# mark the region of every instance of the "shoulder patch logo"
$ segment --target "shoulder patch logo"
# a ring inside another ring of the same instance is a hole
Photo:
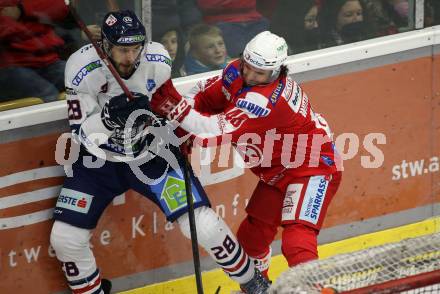
[[[223,83],[226,87],[230,87],[234,80],[235,80],[239,77],[239,73],[237,69],[237,68],[232,65],[229,65],[225,72],[223,76]]]
[[[164,63],[170,66],[171,68],[172,63],[171,59],[165,56],[166,55],[158,54],[146,54],[145,57],[148,60],[146,61],[155,62],[159,62]]]
[[[84,78],[86,76],[91,72],[96,69],[100,67],[102,67],[101,60],[96,60],[86,65],[82,68],[79,71],[73,79],[72,82],[73,85],[78,86]]]

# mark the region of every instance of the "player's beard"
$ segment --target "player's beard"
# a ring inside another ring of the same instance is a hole
[[[131,64],[123,64],[121,63],[117,65],[117,68],[119,73],[122,78],[125,78],[129,77],[132,73],[135,67],[135,63]]]

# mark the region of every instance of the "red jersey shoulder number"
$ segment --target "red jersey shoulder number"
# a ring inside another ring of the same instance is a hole
[[[248,117],[243,111],[235,107],[225,113],[225,119],[233,126],[237,129],[241,127],[241,126]]]

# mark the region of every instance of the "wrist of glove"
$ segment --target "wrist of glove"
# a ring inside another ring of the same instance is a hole
[[[154,112],[170,120],[175,120],[181,122],[188,114],[191,108],[191,107],[187,100],[182,97],[173,86],[171,79],[169,79],[153,94],[151,102],[151,107]]]
[[[134,99],[130,100],[124,92],[123,94],[113,97],[105,104],[101,112],[101,119],[105,127],[109,130],[113,130],[116,128],[124,128],[127,122],[129,121],[134,124],[148,123],[148,119],[145,118],[145,115],[139,115],[133,114],[134,111],[139,110],[146,110],[151,111],[149,101],[147,96],[139,93],[132,93]]]

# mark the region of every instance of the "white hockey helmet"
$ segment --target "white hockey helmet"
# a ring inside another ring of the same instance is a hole
[[[259,69],[266,70],[272,70],[274,75],[278,76],[281,67],[287,58],[288,52],[288,47],[285,39],[268,31],[263,31],[254,37],[246,46],[243,53],[243,57],[244,61],[253,66]]]

